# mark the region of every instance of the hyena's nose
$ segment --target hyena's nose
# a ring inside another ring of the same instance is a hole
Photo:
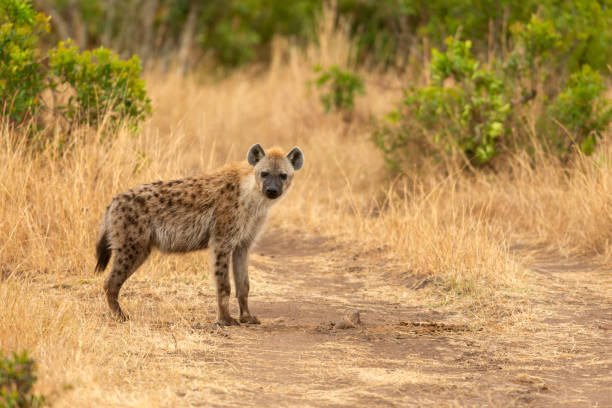
[[[265,194],[268,198],[273,199],[274,199],[280,196],[281,193],[280,192],[277,188],[269,186],[265,188]]]

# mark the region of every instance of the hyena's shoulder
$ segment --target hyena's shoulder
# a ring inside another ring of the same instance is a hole
[[[252,168],[246,163],[237,162],[228,164],[213,172],[200,178],[202,184],[204,189],[219,202],[227,202],[236,203],[239,199],[244,179],[252,173]]]

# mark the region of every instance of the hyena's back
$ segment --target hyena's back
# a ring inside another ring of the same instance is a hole
[[[96,270],[102,271],[109,262],[111,251],[118,255],[121,251],[131,261],[148,254],[153,246],[165,252],[184,252],[208,248],[216,213],[226,211],[230,206],[235,212],[239,206],[238,192],[240,179],[240,169],[233,171],[217,172],[204,177],[154,183],[142,185],[117,196],[110,203],[105,214],[97,247],[98,265]]]

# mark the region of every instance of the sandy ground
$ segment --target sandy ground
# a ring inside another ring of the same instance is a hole
[[[109,319],[101,288],[102,276],[57,283],[57,278],[40,275],[37,283],[48,297],[70,302],[83,320],[82,331],[98,336],[94,347],[105,359],[90,368],[69,367],[68,386],[54,398],[56,406],[141,406],[268,407],[272,406],[347,407],[361,406],[612,407],[612,274],[583,261],[570,261],[534,248],[516,247],[512,251],[527,267],[538,296],[507,295],[508,306],[487,319],[470,311],[471,302],[435,302],[435,282],[399,272],[377,247],[365,252],[326,238],[278,231],[267,232],[251,255],[251,311],[260,318],[262,324],[214,329],[216,305],[212,283],[193,272],[201,267],[173,272],[172,276],[156,276],[155,265],[165,257],[156,254],[126,283],[120,300],[132,319],[122,325]],[[45,372],[57,372],[57,367],[45,366],[40,368],[43,385]],[[205,262],[206,252],[190,255],[194,262]],[[102,351],[104,341],[118,348],[114,351]],[[236,302],[232,299],[232,314],[238,315]]]
[[[355,252],[320,237],[303,237],[288,233],[272,232],[265,235],[251,257],[251,309],[261,320],[261,325],[213,329],[215,305],[212,291],[200,295],[206,297],[205,307],[182,322],[157,322],[154,331],[164,337],[179,329],[204,339],[201,347],[180,348],[180,339],[159,354],[146,357],[185,366],[182,378],[175,378],[174,390],[178,404],[186,406],[502,406],[610,407],[612,403],[612,278],[610,271],[598,270],[588,263],[561,261],[555,256],[527,255],[525,248],[516,247],[513,252],[528,265],[543,296],[522,303],[529,310],[530,324],[474,324],[465,310],[453,313],[453,307],[424,306],[419,291],[427,290],[428,282],[408,277],[400,286],[374,248],[371,254]],[[128,282],[122,298],[147,296],[146,291]],[[359,312],[361,322],[352,327],[345,316]]]

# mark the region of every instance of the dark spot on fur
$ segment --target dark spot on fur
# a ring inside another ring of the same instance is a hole
[[[191,199],[195,201],[196,199],[196,194],[194,193],[191,194]]]
[[[144,229],[141,227],[139,227],[139,233],[142,234],[144,233]]]
[[[229,295],[230,291],[230,285],[224,282],[219,282],[218,287],[218,291],[222,294]]]
[[[151,184],[155,186],[160,186],[162,183],[162,181],[158,181]]]
[[[154,192],[153,195],[156,197],[154,198],[159,198],[159,193],[158,192]]]
[[[180,199],[177,199],[177,203],[178,205],[182,205],[183,203],[182,199],[178,198]]]
[[[172,199],[169,199],[168,202],[168,206],[173,206],[174,203]]]
[[[128,223],[133,224],[131,225],[135,225],[137,222],[135,218],[133,216],[129,215],[126,218]]]
[[[162,205],[165,201],[165,198],[163,197],[161,197],[159,201]]]
[[[145,199],[141,196],[139,196],[135,198],[135,202],[140,205],[143,206],[145,205]]]
[[[222,265],[222,269],[227,269],[227,263],[225,263]]]

